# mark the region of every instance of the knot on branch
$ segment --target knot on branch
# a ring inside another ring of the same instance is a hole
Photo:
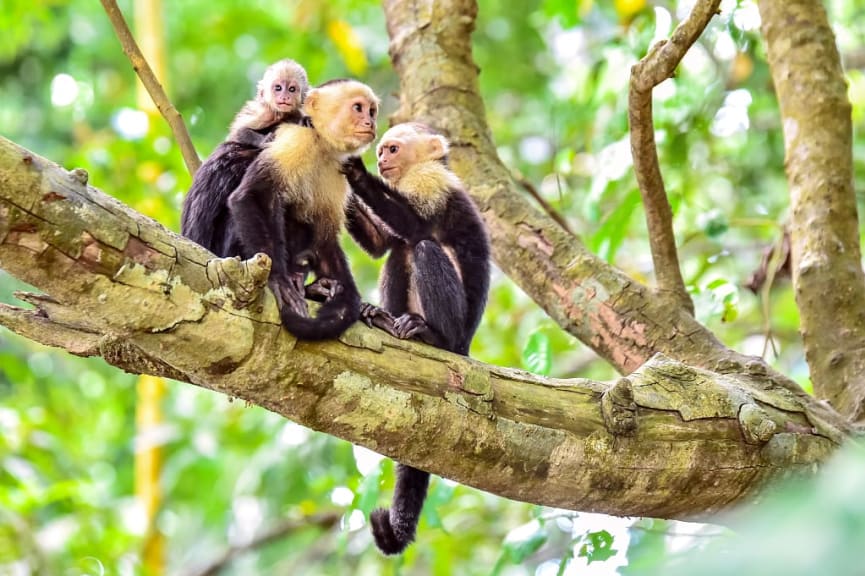
[[[775,422],[771,420],[767,412],[754,403],[746,403],[740,407],[738,419],[740,427],[747,442],[751,444],[761,444],[769,441],[775,434],[777,430],[777,426]]]
[[[85,169],[81,168],[76,168],[70,171],[69,170],[69,175],[77,182],[85,187],[89,180],[89,174]]]
[[[615,384],[602,395],[601,402],[602,415],[606,426],[610,433],[617,436],[632,436],[635,432],[637,427],[636,416],[636,410],[637,406],[634,400],[634,391],[630,380],[626,378],[620,378]]]
[[[494,395],[489,371],[476,367],[472,367],[465,373],[454,371],[450,371],[449,386],[458,392],[446,392],[445,398],[461,407],[486,417],[495,421],[496,415],[492,408],[492,402]]]
[[[238,257],[220,258],[214,258],[208,261],[206,267],[206,274],[214,288],[227,290],[233,295],[232,302],[236,308],[246,308],[256,301],[267,282],[271,267],[271,258],[265,254],[259,253],[247,260],[242,260]]]

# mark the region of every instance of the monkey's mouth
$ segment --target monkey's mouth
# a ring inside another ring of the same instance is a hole
[[[277,101],[276,105],[279,111],[290,111],[294,110],[295,106],[293,101]]]
[[[378,171],[379,171],[380,176],[387,179],[388,178],[388,174],[393,172],[397,168],[393,166],[389,167],[379,167]]]

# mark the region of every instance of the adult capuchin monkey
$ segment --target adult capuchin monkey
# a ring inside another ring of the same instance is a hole
[[[458,178],[447,166],[448,141],[427,126],[418,122],[395,125],[383,135],[377,147],[379,178],[368,173],[359,157],[352,158],[344,164],[343,170],[354,192],[390,230],[378,236],[356,237],[359,243],[375,257],[390,249],[380,280],[382,308],[365,304],[362,313],[365,320],[400,338],[418,338],[431,345],[468,356],[470,343],[480,321],[488,296],[490,269],[490,250],[487,232],[477,209]],[[386,554],[400,554],[414,538],[429,481],[429,473],[400,463],[391,509],[376,509],[369,519],[377,546]]]
[[[303,109],[312,122],[310,127],[283,123],[277,130],[272,140],[249,167],[241,182],[228,198],[229,215],[233,223],[240,256],[245,259],[261,251],[272,258],[269,284],[277,299],[283,325],[298,338],[312,340],[335,338],[359,318],[360,297],[339,242],[339,234],[344,224],[349,190],[341,169],[342,163],[350,156],[362,153],[375,138],[379,100],[369,87],[357,81],[340,79],[327,82],[309,91]],[[327,280],[329,294],[314,319],[307,316],[303,282],[309,270],[317,276],[316,283]]]
[[[258,84],[255,98],[246,102],[233,120],[227,139],[218,146],[197,171],[182,207],[181,234],[221,257],[238,256],[237,245],[233,241],[232,227],[229,217],[227,203],[229,195],[240,183],[246,171],[278,126],[283,123],[299,124],[303,121],[301,108],[309,86],[306,71],[300,64],[290,59],[283,59],[269,66]]]

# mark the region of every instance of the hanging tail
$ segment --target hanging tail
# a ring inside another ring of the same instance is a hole
[[[370,514],[370,521],[374,538],[377,546],[384,554],[389,555],[401,553],[414,539],[428,487],[430,474],[421,470],[400,464],[397,467],[397,476],[392,505],[391,509],[377,509]]]

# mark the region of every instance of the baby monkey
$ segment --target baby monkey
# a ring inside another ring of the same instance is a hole
[[[228,210],[227,201],[230,194],[240,183],[247,170],[278,126],[284,123],[297,124],[302,122],[302,105],[308,89],[307,74],[303,67],[292,59],[284,59],[269,66],[258,83],[255,99],[247,101],[233,120],[227,139],[218,146],[197,171],[183,204],[181,218],[181,234],[221,257],[239,256],[238,241],[235,236],[235,227]]]
[[[395,125],[383,135],[377,147],[377,162],[380,178],[370,175],[359,158],[351,158],[342,167],[354,192],[388,228],[377,235],[362,236],[355,234],[355,239],[375,257],[391,250],[380,279],[382,308],[364,304],[362,315],[365,320],[400,338],[417,338],[431,345],[468,356],[470,343],[479,323],[487,300],[490,272],[490,250],[487,232],[477,209],[458,178],[447,166],[448,142],[443,136],[420,122]],[[370,521],[377,546],[386,554],[399,554],[414,538],[429,480],[429,473],[400,463],[391,509],[377,509],[371,514]]]

